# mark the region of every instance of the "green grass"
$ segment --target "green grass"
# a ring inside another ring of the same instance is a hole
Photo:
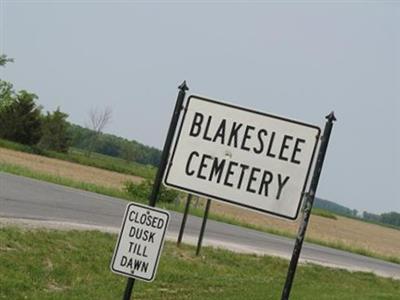
[[[1,147],[13,150],[24,152],[36,154],[40,152],[40,151],[38,148],[25,145],[2,139],[0,139],[0,147]]]
[[[127,162],[121,159],[97,153],[92,153],[90,157],[86,156],[84,151],[72,147],[68,153],[63,153],[52,151],[43,150],[36,147],[32,147],[25,145],[2,139],[0,139],[0,147],[6,148],[18,151],[36,154],[71,162],[78,163],[84,165],[91,166],[116,172],[138,176],[145,178],[151,179],[155,177],[156,168],[151,166],[147,166],[134,162]],[[4,170],[2,171],[24,176],[26,176],[59,184],[67,185],[73,187],[87,190],[112,196],[126,198],[127,196],[111,189],[105,189],[101,187],[90,184],[72,181],[67,179],[49,175],[44,173],[34,172],[28,169],[14,165],[7,165],[3,164],[0,168],[9,170]],[[332,219],[337,219],[334,214],[322,209],[318,209],[314,208],[312,212],[313,214]],[[235,221],[234,223],[238,225],[240,224]],[[197,215],[201,215],[200,211]]]
[[[83,299],[121,299],[126,282],[125,278],[110,272],[109,265],[116,240],[116,235],[97,232],[59,231],[38,230],[30,231],[7,227],[0,229],[0,299]],[[173,243],[166,243],[161,259],[156,279],[153,283],[136,282],[132,299],[205,299],[210,300],[279,299],[289,261],[266,256],[245,255],[204,247],[200,257],[194,256],[195,248],[184,245],[178,249]],[[362,300],[398,299],[400,292],[400,281],[381,278],[369,273],[351,272],[307,264],[298,267],[292,291],[291,299],[302,300],[316,299],[321,300],[347,299]]]
[[[122,159],[98,153],[92,153],[90,157],[87,156],[83,150],[71,147],[69,153],[63,153],[52,151],[44,150],[37,147],[33,147],[25,145],[2,139],[0,139],[0,147],[7,148],[13,150],[30,153],[72,162],[116,172],[126,174],[137,176],[149,179],[153,179],[157,170],[154,166],[146,165],[134,162],[128,162]],[[313,207],[312,214],[331,219],[337,219],[337,216],[342,214],[333,213],[324,209],[314,208]],[[392,225],[347,215],[342,215],[342,216],[360,221],[378,225],[394,229],[400,230],[400,228]]]
[[[151,179],[155,177],[156,168],[152,166],[124,160],[120,158],[110,156],[97,153],[92,153],[89,158],[82,150],[75,148],[71,148],[68,154],[56,152],[49,152],[49,157],[55,158],[95,167],[104,169],[112,171]]]
[[[129,200],[133,200],[126,192],[113,188],[104,187],[99,185],[83,182],[77,181],[63,177],[51,175],[47,173],[34,171],[28,168],[16,165],[4,163],[0,163],[0,171],[12,174],[31,178],[62,185],[79,189],[101,194],[113,197],[116,197]]]
[[[323,209],[317,208],[314,207],[312,210],[312,214],[331,219],[336,220],[337,220],[337,216],[333,213]]]
[[[325,241],[313,238],[310,238],[306,237],[305,241],[312,243],[336,249],[354,253],[357,254],[369,257],[371,257],[379,259],[398,264],[400,264],[400,257],[396,256],[392,256],[384,255],[374,252],[364,248],[352,246],[348,244],[344,243],[340,241]]]
[[[67,186],[88,191],[122,199],[144,203],[146,204],[148,200],[133,197],[123,190],[112,188],[103,187],[98,185],[76,181],[66,178],[47,174],[34,171],[24,167],[5,163],[0,163],[0,172],[4,172],[36,179]],[[389,256],[381,255],[363,248],[354,247],[341,242],[330,242],[306,237],[306,241],[324,246],[355,253],[388,261],[400,264],[400,257]],[[238,220],[235,217],[216,214],[211,211],[209,215],[209,219],[260,231],[286,237],[291,238],[295,238],[296,236],[288,231],[280,230],[268,227],[255,225]],[[178,205],[171,203],[158,202],[158,206],[167,209],[180,212],[184,212],[184,205],[182,204]],[[203,218],[204,208],[196,208],[192,206],[190,209],[190,214]]]
[[[156,168],[152,166],[138,163],[132,161],[128,162],[122,159],[98,153],[93,153],[89,156],[86,155],[84,151],[76,148],[70,148],[69,153],[63,153],[41,149],[37,147],[32,147],[9,141],[0,138],[0,147],[23,152],[41,155],[47,157],[54,158],[62,160],[99,168],[120,173],[132,175],[150,179],[155,176]]]

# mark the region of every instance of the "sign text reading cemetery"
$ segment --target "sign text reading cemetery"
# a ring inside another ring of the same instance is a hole
[[[129,203],[126,209],[121,229],[111,264],[111,270],[116,273],[135,278],[147,281],[151,281],[154,279],[162,248],[169,219],[169,215],[166,211],[134,203]]]
[[[187,102],[186,110],[165,177],[165,185],[207,197],[232,203],[290,219],[296,219],[298,214],[320,133],[320,129],[315,126],[275,116],[254,111],[224,103],[195,96],[190,96]]]

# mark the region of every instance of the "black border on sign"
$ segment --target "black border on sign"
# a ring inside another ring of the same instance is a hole
[[[117,243],[115,248],[110,267],[112,272],[124,275],[128,277],[134,278],[148,282],[152,282],[154,280],[156,272],[158,268],[159,260],[161,252],[162,251],[165,239],[165,236],[169,222],[170,217],[169,213],[163,210],[155,209],[157,208],[152,207],[131,202],[126,207],[124,217],[119,234]],[[159,249],[158,250],[157,257],[153,271],[152,275],[150,279],[144,278],[140,276],[137,276],[131,273],[122,272],[118,270],[114,269],[115,258],[118,251],[125,226],[129,210],[131,206],[135,206],[143,208],[149,210],[164,214],[167,216],[166,223],[162,237]]]
[[[222,201],[239,206],[280,217],[291,220],[296,220],[299,214],[303,196],[305,191],[313,163],[318,143],[319,138],[321,133],[321,129],[317,126],[286,118],[242,107],[194,95],[190,95],[187,101],[186,105],[178,133],[175,142],[172,154],[167,167],[166,174],[164,178],[164,184],[170,187],[179,189],[191,193],[197,194],[205,197]],[[182,128],[186,117],[186,113],[189,108],[190,102],[192,98],[216,104],[221,105],[240,110],[288,122],[316,129],[318,133],[317,133],[315,141],[314,147],[309,165],[306,176],[296,213],[294,217],[287,216],[270,211],[251,206],[235,201],[223,198],[213,195],[209,194],[199,191],[190,189],[174,184],[168,183],[168,178],[171,167],[173,163],[177,146],[180,140]]]

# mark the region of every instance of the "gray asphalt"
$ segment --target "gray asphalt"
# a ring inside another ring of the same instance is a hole
[[[127,201],[45,182],[7,174],[0,172],[0,217],[72,222],[76,223],[119,228],[121,224],[123,214]],[[207,226],[204,244],[220,246],[237,251],[261,253],[277,255],[284,257],[290,257],[295,242],[290,239],[240,227],[209,220]],[[373,272],[378,275],[400,279],[400,265],[317,245],[305,243],[302,250],[301,260],[353,270]],[[184,240],[192,242],[197,238],[202,220],[196,217],[190,216],[187,223]],[[182,214],[171,211],[171,220],[168,231],[170,236],[176,236],[181,222]]]

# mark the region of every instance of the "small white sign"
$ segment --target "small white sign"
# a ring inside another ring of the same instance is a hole
[[[293,220],[297,218],[318,141],[320,134],[320,128],[300,122],[196,96],[190,96],[187,102],[185,112],[168,166],[164,180],[165,185],[209,198],[220,200]]]
[[[164,210],[135,203],[129,203],[126,208],[125,214],[112,260],[111,265],[111,270],[115,273],[146,281],[153,281],[155,276],[164,241],[165,236],[169,220],[169,213]]]

